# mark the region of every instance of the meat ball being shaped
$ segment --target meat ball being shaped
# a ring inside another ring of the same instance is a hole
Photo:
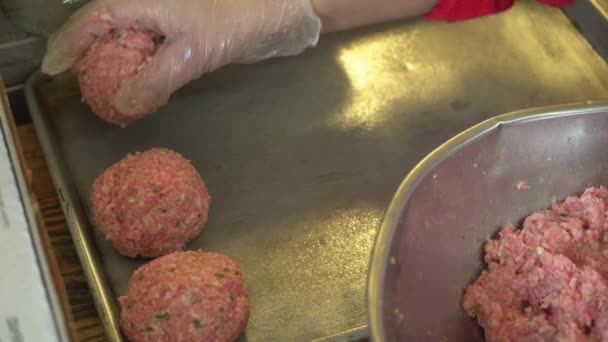
[[[134,115],[124,115],[115,108],[113,101],[116,94],[123,82],[137,74],[143,66],[150,62],[160,45],[161,37],[150,31],[144,30],[128,29],[126,30],[113,30],[106,34],[97,38],[81,58],[72,66],[72,72],[77,76],[83,100],[89,105],[92,111],[104,121],[124,127],[150,113],[138,113]]]

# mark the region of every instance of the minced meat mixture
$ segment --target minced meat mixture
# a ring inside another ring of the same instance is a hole
[[[485,246],[485,259],[487,266],[480,276],[466,290],[463,303],[464,308],[484,328],[487,341],[608,341],[608,239],[607,228],[608,190],[601,188],[588,188],[580,197],[570,197],[560,203],[556,203],[548,210],[532,214],[525,219],[522,230],[510,225],[500,231],[499,239],[489,240]]]

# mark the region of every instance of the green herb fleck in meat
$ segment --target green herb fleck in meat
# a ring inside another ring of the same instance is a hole
[[[194,318],[193,323],[194,327],[197,329],[203,328],[202,327],[202,325],[200,321],[201,320],[195,319]]]
[[[153,330],[153,328],[149,326],[147,326],[141,331],[146,332],[152,332]]]
[[[490,270],[488,266],[486,266],[483,271],[486,272],[490,272]]]
[[[239,271],[235,271],[234,273],[235,275],[239,275],[241,273]]]
[[[224,307],[220,307],[219,310],[219,312],[224,312],[225,311]]]
[[[164,214],[166,214],[168,211],[169,210],[165,208],[161,208],[161,212]]]
[[[168,320],[170,319],[170,317],[169,313],[166,312],[162,314],[156,314],[155,316],[157,319]]]
[[[224,268],[224,272],[228,272],[231,270],[228,268]]]
[[[565,217],[569,215],[565,212],[563,212],[559,214],[561,217]]]
[[[234,299],[234,296],[232,292],[229,292],[229,296],[231,301],[235,300]]]
[[[224,275],[223,273],[216,273],[215,275],[216,277],[221,279],[222,277],[223,279]]]
[[[527,300],[523,300],[522,303],[522,308],[525,309],[530,307],[531,305],[531,303]]]
[[[480,313],[480,306],[478,304],[474,305],[471,309],[470,314],[475,317]]]

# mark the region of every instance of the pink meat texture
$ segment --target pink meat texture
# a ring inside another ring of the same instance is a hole
[[[197,235],[206,223],[211,199],[205,184],[192,164],[176,152],[166,149],[155,148],[128,156],[104,171],[94,182],[91,193],[92,212],[95,222],[120,253],[130,257],[142,256],[147,257],[156,257],[183,249],[185,243]]]
[[[471,286],[467,288],[463,303],[464,310],[477,317],[478,323],[484,328],[487,341],[608,341],[608,233],[608,190],[601,188],[588,188],[580,197],[569,197],[563,202],[554,204],[551,209],[529,215],[520,230],[508,225],[501,231],[498,239],[488,241],[485,247],[485,260],[488,266]]]
[[[158,47],[158,36],[149,31],[144,31],[129,29],[122,31],[114,30],[105,35],[98,37],[88,50],[73,66],[73,72],[78,78],[81,91],[83,98],[95,114],[105,121],[123,127],[150,113],[138,113],[134,115],[123,115],[115,107],[113,103],[115,95],[124,81],[136,75],[146,63],[148,63],[156,52]]]
[[[120,297],[121,313],[121,324],[123,331],[129,340],[134,342],[145,341],[203,341],[226,342],[236,341],[242,334],[246,327],[250,311],[248,296],[240,266],[233,260],[221,254],[198,251],[187,251],[174,253],[153,260],[136,270],[129,282],[126,296]]]

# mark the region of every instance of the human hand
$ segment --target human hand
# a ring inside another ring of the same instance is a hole
[[[47,53],[43,60],[42,71],[47,74],[54,75],[69,69],[83,54],[97,37],[114,30],[133,28],[150,30],[164,37],[163,43],[150,62],[133,77],[123,82],[114,99],[114,107],[123,114],[138,114],[166,103],[172,93],[190,81],[199,77],[203,74],[231,63],[250,63],[277,56],[285,56],[298,54],[308,47],[316,45],[322,24],[313,11],[309,0],[99,0],[88,4],[72,16],[49,40]]]

